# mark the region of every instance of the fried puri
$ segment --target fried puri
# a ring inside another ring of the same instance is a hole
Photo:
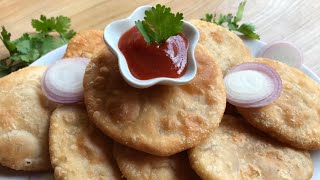
[[[107,137],[106,137],[89,123],[87,113],[85,107],[73,105],[74,106],[61,106],[54,111],[51,117],[49,136],[49,146],[52,165],[54,169],[54,175],[57,180],[71,180],[75,179],[79,180],[94,179],[121,179],[121,174],[112,155],[113,142]]]
[[[0,131],[0,164],[16,170],[35,171],[46,170],[50,169],[50,165],[48,149],[48,138],[49,120],[51,113],[55,107],[55,104],[47,100],[43,94],[40,86],[41,78],[46,68],[45,66],[29,66],[0,79]]]
[[[64,58],[78,57],[82,57],[91,59],[98,54],[98,53],[101,49],[106,48],[106,46],[103,37],[103,31],[101,30],[85,30],[87,31],[78,32],[68,43],[67,49]]]
[[[144,180],[196,180],[200,179],[194,171],[192,170],[188,160],[187,153],[183,152],[172,156],[166,157],[162,157],[156,156],[139,151],[135,150],[119,144],[114,145],[114,156],[120,169],[124,176],[128,180],[137,180],[135,179]]]
[[[273,103],[267,106],[259,108],[237,108],[238,110],[245,119],[254,126],[280,141],[288,144],[294,147],[308,150],[315,149],[320,149],[320,85],[301,71],[297,69],[280,62],[267,59],[256,59],[256,61],[268,65],[276,70],[282,79],[283,88],[281,96]]]
[[[241,63],[247,62],[251,59],[251,55],[250,51],[243,42],[236,34],[221,26],[216,25],[216,24],[200,20],[191,20],[190,22],[199,30],[200,34],[200,38],[199,43],[204,46],[208,49],[210,53],[212,53],[214,58],[220,67],[224,76],[230,68]]]
[[[189,150],[189,158],[192,166],[201,178],[211,180],[241,180],[246,179],[250,180],[267,179],[287,180],[290,179],[309,180],[313,173],[313,166],[312,161],[308,152],[291,148],[281,144],[258,131],[239,117],[234,117],[229,115],[225,115],[218,129],[207,139],[198,146]]]
[[[93,59],[87,67],[84,79],[84,89],[85,103],[91,120],[106,134],[116,141],[120,143],[151,154],[161,156],[169,156],[194,146],[207,137],[220,123],[226,104],[226,96],[223,84],[222,73],[210,54],[205,48],[200,45],[195,49],[195,56],[197,60],[198,72],[194,80],[187,84],[179,86],[163,86],[159,85],[144,89],[133,88],[124,81],[119,71],[117,59],[107,50],[103,50],[100,55]]]

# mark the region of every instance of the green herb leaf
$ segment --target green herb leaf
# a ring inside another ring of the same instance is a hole
[[[27,52],[28,53],[20,54],[16,54],[12,56],[11,55],[11,60],[18,61],[26,62],[27,63],[32,62],[35,60],[33,59],[38,59],[40,56],[40,54],[38,50],[37,49],[33,49]]]
[[[237,25],[233,23],[229,23],[228,25],[228,29],[232,31],[237,31],[238,29],[237,30]]]
[[[205,18],[201,18],[202,21],[213,22],[214,22],[215,18],[215,16],[213,19],[213,14],[205,14]]]
[[[62,16],[46,18],[48,17],[41,15],[39,20],[33,19],[31,24],[36,29],[36,33],[27,34],[27,33],[24,34],[19,38],[11,42],[11,35],[3,26],[2,29],[0,38],[9,52],[10,56],[0,61],[0,74],[4,75],[29,65],[30,64],[43,55],[65,44],[75,35],[74,31],[70,29],[70,18]],[[53,35],[49,33],[54,32],[59,33],[59,36]]]
[[[7,48],[10,53],[10,54],[16,50],[16,47],[14,43],[10,41],[11,35],[11,33],[8,33],[6,29],[4,29],[6,28],[2,26],[2,29],[0,38],[4,44],[6,48]]]
[[[64,41],[66,41],[66,42],[70,40],[76,33],[75,31],[71,30],[70,30],[60,35],[63,37]]]
[[[238,29],[237,27],[237,31],[243,34],[247,37],[251,38],[252,39],[260,39],[260,36],[254,32],[255,30],[255,26],[252,24],[242,24]]]
[[[31,41],[30,43],[30,38],[28,34],[24,34],[23,36],[18,39],[14,41],[14,43],[18,52],[24,54],[29,52],[32,48]]]
[[[144,38],[144,39],[149,45],[151,42],[150,36],[152,36],[150,33],[149,35],[143,24],[142,25],[142,21],[138,20],[139,21],[135,21],[135,23],[138,29]]]
[[[218,20],[217,18],[217,14],[207,14],[206,13],[205,18],[201,18],[201,20],[209,22],[214,23],[221,26],[226,26],[231,31],[235,31],[241,33],[246,37],[250,39],[260,39],[260,36],[254,31],[256,30],[254,25],[252,24],[245,23],[241,25],[237,24],[242,20],[243,16],[244,10],[246,3],[246,1],[239,3],[239,5],[238,10],[236,16],[231,15],[233,14],[228,14],[226,15],[220,14]]]
[[[242,19],[244,10],[246,3],[246,1],[242,2],[239,4],[239,5],[237,13],[235,18],[234,21],[236,23],[240,22]]]
[[[35,28],[37,32],[41,33],[45,33],[52,32],[55,27],[55,19],[56,18],[52,17],[48,19],[47,18],[46,16],[42,15],[41,15],[39,20],[35,19],[34,20],[33,18],[31,23],[33,28]]]
[[[53,49],[55,49],[65,44],[65,41],[61,38],[51,36],[47,36],[43,38],[43,42],[41,48],[40,47],[41,51],[41,54],[45,54],[49,52]]]
[[[48,18],[42,15],[41,14],[40,20],[33,19],[32,22],[32,26],[40,33],[45,33],[56,32],[60,34],[60,36],[66,40],[68,40],[72,38],[75,34],[76,33],[72,30],[69,30],[70,26],[71,26],[71,22],[70,18],[62,16]]]
[[[215,23],[219,25],[221,25],[225,23],[226,21],[227,23],[227,16],[225,15],[220,15],[218,22],[216,19],[213,23]]]
[[[143,21],[137,21],[135,22],[137,27],[143,36],[145,40],[148,44],[153,43],[159,44],[163,43],[169,38],[172,36],[178,35],[183,29],[182,28],[183,23],[182,21],[183,17],[183,13],[179,13],[175,14],[171,13],[171,8],[168,8],[159,4],[155,6],[157,7],[152,7],[152,9],[147,11],[145,11],[145,16],[146,15]]]
[[[61,16],[57,16],[59,17],[56,17],[55,21],[56,21],[55,25],[55,29],[58,33],[63,34],[67,32],[71,25],[71,20],[67,17]]]

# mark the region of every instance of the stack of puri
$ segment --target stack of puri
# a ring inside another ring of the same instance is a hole
[[[73,105],[58,105],[47,100],[41,91],[40,78],[47,67],[27,67],[0,79],[0,164],[16,170],[31,171],[47,171],[53,169],[55,179],[111,179],[146,180],[161,179],[165,180],[206,179],[236,180],[249,179],[290,179],[307,180],[311,178],[313,173],[313,165],[308,150],[320,149],[320,86],[299,70],[276,61],[252,58],[249,51],[238,36],[223,27],[198,20],[190,20],[200,30],[200,41],[195,50],[198,72],[194,80],[182,86],[168,86],[158,85],[143,89],[137,89],[130,86],[124,81],[119,71],[117,60],[104,44],[101,30],[91,30],[78,33],[69,43],[65,57],[86,57],[91,59],[84,77],[84,103]],[[265,107],[248,109],[230,106],[226,102],[226,94],[223,83],[223,77],[229,69],[238,64],[249,61],[255,61],[267,64],[276,70],[282,78],[283,90],[279,99]]]

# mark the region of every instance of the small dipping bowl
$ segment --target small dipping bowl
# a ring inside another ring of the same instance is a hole
[[[189,42],[189,46],[187,54],[187,70],[184,75],[179,78],[175,78],[161,77],[144,80],[136,79],[131,73],[128,66],[126,59],[123,54],[118,47],[118,43],[122,35],[134,26],[135,26],[135,21],[144,19],[146,10],[150,10],[153,6],[141,6],[134,11],[128,18],[112,22],[104,28],[104,39],[106,43],[109,48],[117,57],[120,71],[125,81],[132,86],[136,88],[147,88],[154,85],[158,84],[167,85],[181,85],[189,82],[196,76],[197,70],[196,60],[194,55],[194,51],[199,39],[199,32],[190,22],[183,21],[183,29],[182,33],[185,35]]]

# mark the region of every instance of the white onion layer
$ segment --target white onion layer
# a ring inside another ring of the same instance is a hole
[[[67,104],[79,102],[83,100],[83,79],[86,67],[90,60],[86,58],[67,58],[69,59],[64,59],[56,61],[55,63],[49,66],[42,79],[42,89],[47,98],[53,101],[58,103]]]
[[[168,48],[166,51],[167,56],[169,56],[172,60],[174,64],[177,68],[179,68],[177,73],[180,74],[181,74],[185,67],[187,63],[188,44],[185,43],[183,37],[182,37],[178,35],[177,36],[173,36],[168,39],[167,40],[168,44]]]
[[[248,63],[244,63],[235,67],[228,72],[224,79],[225,88],[227,93],[227,99],[229,103],[239,107],[252,108],[257,107],[261,107],[269,104],[273,102],[280,97],[282,89],[282,82],[280,76],[270,67],[261,63],[257,63],[252,62]]]
[[[272,59],[277,60],[286,64],[291,65],[289,66],[300,68],[303,63],[303,54],[295,45],[290,42],[286,41],[275,41],[268,44],[262,48],[258,54],[258,57],[260,57]]]
[[[274,85],[271,78],[265,74],[258,71],[252,70],[243,70],[245,71],[241,71],[233,73],[227,75],[224,80],[226,89],[230,95],[231,95],[238,98],[237,99],[241,101],[252,100],[259,100],[263,99],[267,97],[273,92],[274,86]]]

